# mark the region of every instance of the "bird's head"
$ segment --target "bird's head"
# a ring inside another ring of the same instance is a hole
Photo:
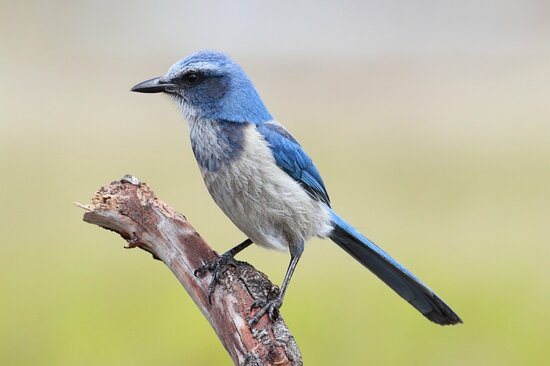
[[[191,123],[210,120],[225,120],[240,123],[260,123],[273,119],[258,94],[253,84],[240,66],[225,54],[212,51],[200,51],[180,60],[170,67],[167,73],[163,76],[151,79],[135,85],[131,90],[136,92],[149,93],[157,93],[162,92],[171,96],[181,107],[185,117]]]

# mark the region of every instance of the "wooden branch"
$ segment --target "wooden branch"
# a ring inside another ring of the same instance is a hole
[[[256,309],[251,312],[250,307],[254,299],[265,299],[274,286],[264,274],[256,270],[249,264],[242,262],[236,267],[230,267],[223,276],[212,297],[212,305],[207,298],[207,289],[212,277],[210,272],[196,278],[193,271],[206,262],[215,260],[218,256],[191,226],[183,215],[177,212],[158,199],[149,187],[133,176],[125,176],[122,180],[113,182],[107,186],[100,188],[96,194],[91,206],[76,204],[87,211],[84,215],[84,221],[119,233],[128,243],[128,248],[138,247],[148,252],[168,266],[182,284],[213,328],[236,365],[258,366],[277,365],[303,365],[301,354],[293,337],[281,317],[272,323],[265,314],[254,327],[249,328],[248,323]]]

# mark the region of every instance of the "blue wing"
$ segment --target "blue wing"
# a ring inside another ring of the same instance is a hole
[[[257,129],[269,145],[278,166],[301,185],[311,196],[325,203],[330,207],[330,200],[322,179],[318,171],[312,161],[299,144],[285,128],[276,122],[271,121],[256,125]]]

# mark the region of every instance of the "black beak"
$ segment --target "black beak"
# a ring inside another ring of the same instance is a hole
[[[146,93],[153,93],[166,92],[168,87],[172,87],[175,85],[165,82],[161,81],[161,77],[157,77],[140,83],[132,87],[131,91],[135,92]]]

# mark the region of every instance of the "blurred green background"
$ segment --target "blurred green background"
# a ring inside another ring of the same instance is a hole
[[[81,222],[83,212],[72,201],[88,203],[97,188],[130,172],[151,185],[159,197],[184,213],[199,232],[221,253],[244,238],[208,197],[191,152],[186,124],[166,97],[129,93],[131,85],[163,73],[176,60],[201,48],[227,51],[247,70],[273,114],[288,127],[311,155],[323,175],[335,209],[424,280],[461,315],[466,324],[443,328],[430,323],[330,241],[311,240],[286,296],[283,314],[299,343],[306,365],[547,365],[550,361],[550,264],[550,6],[548,1],[355,1],[325,2],[308,0],[303,2],[99,1],[2,1],[0,15],[0,165],[2,177],[0,184],[0,365],[229,365],[230,360],[208,324],[169,271],[143,251],[122,249],[125,242],[114,234]],[[241,255],[280,284],[288,262],[288,255],[253,247]]]

